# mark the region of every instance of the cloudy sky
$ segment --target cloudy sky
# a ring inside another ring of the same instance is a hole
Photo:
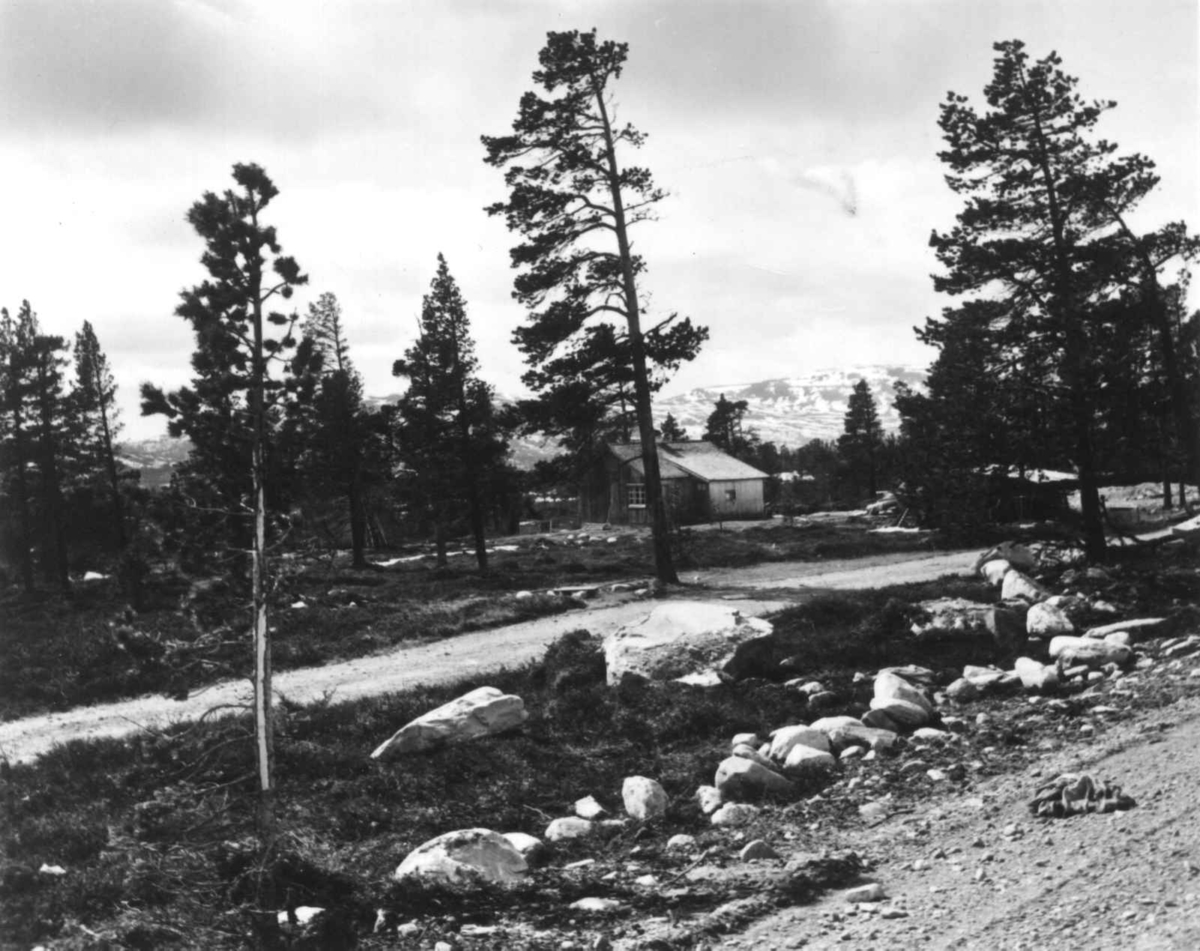
[[[479,135],[507,132],[547,31],[592,27],[631,46],[626,72],[616,87],[621,116],[651,137],[638,158],[671,195],[636,240],[650,267],[644,286],[653,314],[680,310],[712,330],[706,350],[667,389],[751,381],[851,363],[929,363],[911,329],[944,305],[930,289],[929,230],[948,227],[958,206],[941,179],[937,106],[949,89],[978,98],[991,73],[994,40],[1022,38],[1035,57],[1057,49],[1085,96],[1119,101],[1100,126],[1105,137],[1156,159],[1164,182],[1138,219],[1145,227],[1181,218],[1200,228],[1197,4],[1192,0],[876,0],[326,0],[0,0],[0,304],[14,309],[28,297],[47,331],[69,335],[90,319],[117,373],[128,437],[156,435],[164,423],[137,417],[137,384],[146,379],[170,388],[188,381],[188,325],[172,313],[180,290],[202,279],[200,241],[183,218],[204,191],[225,189],[235,161],[263,164],[282,192],[269,211],[283,245],[312,277],[298,307],[329,290],[341,300],[356,362],[376,396],[396,390],[389,367],[411,341],[420,304],[442,251],[467,298],[486,378],[504,392],[517,393],[523,365],[508,338],[525,314],[511,299],[510,234],[481,208],[504,195],[501,174],[483,164]]]

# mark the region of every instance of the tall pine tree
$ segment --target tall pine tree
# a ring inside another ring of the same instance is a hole
[[[502,464],[508,447],[494,409],[492,389],[477,376],[478,366],[464,300],[442,254],[438,255],[438,269],[423,303],[417,340],[393,366],[393,374],[408,379],[408,389],[398,402],[396,414],[399,426],[400,457],[407,467],[418,497],[434,522],[439,564],[445,564],[447,528],[460,508],[466,508],[480,569],[487,569],[484,499],[488,484]]]
[[[523,95],[511,135],[482,137],[489,165],[504,169],[510,199],[488,207],[488,214],[504,216],[509,228],[525,238],[511,253],[513,266],[520,269],[513,296],[529,309],[529,322],[514,333],[514,339],[533,369],[526,381],[549,401],[551,412],[573,412],[578,405],[574,395],[583,374],[602,382],[601,397],[619,406],[630,383],[651,517],[657,578],[665,582],[677,582],[660,479],[652,409],[655,375],[651,367],[671,368],[694,357],[708,332],[672,315],[647,329],[637,283],[646,263],[631,249],[630,228],[653,217],[653,206],[664,196],[647,168],[621,164],[626,153],[641,146],[645,136],[631,125],[617,126],[611,88],[619,78],[628,54],[627,44],[598,40],[594,31],[549,32],[532,79],[543,91]],[[597,328],[602,322],[612,325],[608,332]]]
[[[848,466],[857,485],[868,492],[873,500],[877,492],[878,459],[883,442],[882,430],[874,397],[865,379],[860,379],[855,385],[849,399],[843,425],[844,431],[838,441],[840,454]]]
[[[118,548],[124,548],[127,540],[124,518],[119,465],[115,450],[115,443],[120,431],[115,400],[116,385],[105,354],[90,322],[84,321],[81,331],[76,334],[74,351],[75,363],[75,384],[73,396],[81,427],[78,450],[83,458],[88,475],[102,473],[107,483],[114,539]]]
[[[1114,102],[1084,102],[1076,91],[1077,80],[1062,72],[1056,53],[1032,62],[1020,41],[997,42],[992,81],[984,89],[988,109],[978,112],[963,95],[949,93],[938,120],[948,148],[940,153],[949,186],[965,203],[949,232],[934,232],[930,240],[945,271],[933,279],[937,291],[1004,302],[1007,313],[994,325],[1022,344],[1021,361],[1026,378],[1037,385],[1052,403],[1061,404],[1069,424],[1068,453],[1079,475],[1084,543],[1090,557],[1102,558],[1106,545],[1098,488],[1101,461],[1097,456],[1093,409],[1099,393],[1098,368],[1102,362],[1092,318],[1098,305],[1119,293],[1119,264],[1128,247],[1115,218],[1130,213],[1155,182],[1150,161],[1139,155],[1116,157],[1116,145],[1094,137],[1095,125]],[[1100,195],[1109,195],[1113,207],[1105,209],[1097,200]]]

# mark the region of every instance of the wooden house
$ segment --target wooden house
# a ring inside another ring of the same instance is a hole
[[[726,454],[710,443],[701,441],[659,443],[658,458],[665,499],[671,519],[680,524],[722,520],[764,517],[764,484],[768,475]],[[641,442],[624,444],[606,443],[598,461],[586,475],[580,490],[580,518],[586,522],[606,522],[612,524],[643,524],[649,521],[647,506]]]

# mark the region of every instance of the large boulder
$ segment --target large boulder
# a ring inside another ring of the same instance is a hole
[[[526,859],[514,844],[501,834],[482,828],[474,828],[446,833],[426,842],[409,853],[393,874],[395,880],[421,879],[459,886],[475,886],[483,884],[510,884],[521,880],[527,870]]]
[[[768,669],[772,652],[772,625],[763,619],[743,617],[735,608],[701,602],[678,601],[659,604],[644,618],[626,625],[607,637],[604,644],[608,683],[615,686],[627,672],[652,680],[668,680],[711,670],[736,678]]]
[[[721,762],[716,772],[714,786],[724,800],[731,800],[768,793],[790,793],[794,788],[793,784],[784,776],[753,761],[732,755]]]
[[[504,732],[521,726],[529,716],[520,697],[506,694],[494,687],[480,687],[411,721],[373,751],[370,758],[384,760],[403,754],[425,751],[446,745]]]
[[[949,597],[920,602],[917,606],[920,610],[919,618],[911,626],[912,633],[920,639],[939,639],[944,638],[961,639],[980,638],[993,640],[1001,649],[1012,649],[1025,639],[1025,607],[1023,603],[987,604]]]

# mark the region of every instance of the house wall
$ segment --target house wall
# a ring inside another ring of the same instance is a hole
[[[763,479],[752,480],[716,481],[708,483],[710,516],[712,519],[748,516],[761,516],[764,511],[764,498]],[[729,498],[729,493],[733,493],[733,499]]]

